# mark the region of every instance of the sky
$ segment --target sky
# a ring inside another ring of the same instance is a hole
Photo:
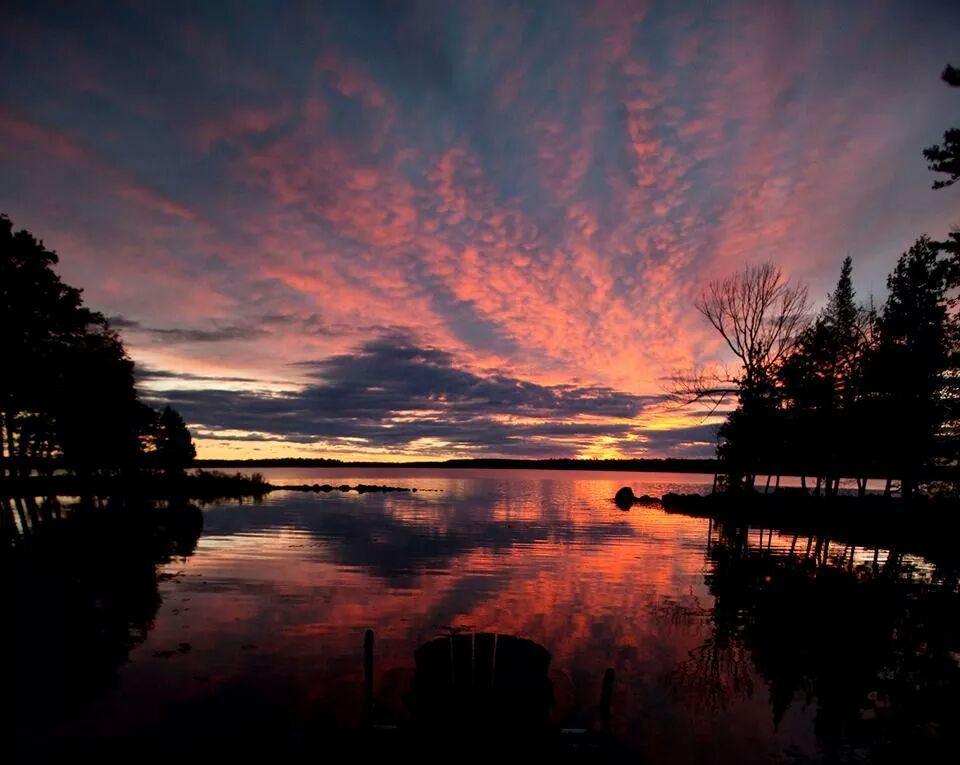
[[[139,389],[152,404],[173,403],[189,423],[201,458],[312,456],[381,460],[463,457],[693,457],[713,454],[716,419],[667,401],[671,376],[678,370],[730,360],[692,302],[706,283],[751,263],[773,261],[822,303],[849,254],[860,296],[878,295],[897,257],[921,232],[940,237],[960,222],[958,187],[935,191],[920,151],[960,121],[960,96],[938,79],[946,62],[960,63],[960,4],[953,2],[575,2],[45,3],[6,2],[0,16],[0,210],[60,253],[59,273],[117,328],[137,365]]]

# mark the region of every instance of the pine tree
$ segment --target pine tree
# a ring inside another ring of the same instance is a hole
[[[950,128],[944,132],[942,144],[933,145],[923,151],[923,155],[929,163],[928,167],[931,171],[947,175],[947,180],[938,180],[934,182],[933,189],[939,189],[952,185],[960,179],[960,128]],[[960,87],[960,69],[947,65],[942,75],[942,79],[949,85],[953,87]]]
[[[868,335],[869,316],[867,310],[857,304],[852,282],[852,260],[848,256],[843,262],[839,279],[824,308],[814,321],[800,336],[795,350],[780,369],[779,382],[785,411],[782,418],[785,435],[785,461],[812,471],[823,477],[828,487],[834,486],[833,480],[842,468],[854,472],[860,460],[858,431],[854,411],[858,394],[860,369]]]
[[[943,453],[943,437],[949,414],[947,403],[951,380],[951,360],[956,340],[949,313],[949,263],[939,258],[940,247],[924,235],[900,258],[887,283],[889,293],[878,322],[879,343],[869,362],[867,390],[874,414],[883,425],[887,452],[886,461],[892,474],[900,476],[904,496],[912,494],[920,477]]]
[[[168,474],[180,474],[193,463],[196,454],[191,435],[184,421],[178,412],[168,405],[160,413],[157,420],[154,442],[154,457],[156,464]]]

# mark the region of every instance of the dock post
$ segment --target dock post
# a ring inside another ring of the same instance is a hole
[[[363,647],[364,675],[364,707],[363,711],[364,719],[364,723],[368,725],[372,724],[373,710],[373,657],[374,635],[373,630],[369,629],[364,632]]]
[[[605,672],[603,677],[600,708],[602,732],[609,733],[612,716],[611,711],[613,690],[615,677],[615,673],[613,668],[608,668]]]

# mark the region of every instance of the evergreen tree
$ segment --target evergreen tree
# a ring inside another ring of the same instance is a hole
[[[157,418],[154,439],[154,457],[156,464],[169,474],[180,474],[193,463],[196,453],[189,430],[179,413],[168,405],[162,410]]]
[[[881,423],[884,431],[885,459],[891,474],[900,476],[904,495],[912,495],[919,479],[938,457],[944,456],[944,430],[949,418],[948,397],[952,378],[950,366],[956,343],[955,331],[949,315],[949,263],[939,257],[939,246],[924,235],[900,258],[887,283],[889,293],[878,322],[878,343],[868,362],[866,388],[868,413]]]
[[[78,472],[127,472],[137,469],[142,461],[143,442],[148,435],[155,413],[139,400],[134,385],[134,365],[127,355],[118,335],[104,323],[93,326],[63,356],[61,391],[53,405],[64,465]]]
[[[927,160],[931,171],[947,175],[947,180],[936,180],[933,185],[934,189],[944,188],[953,184],[960,180],[960,128],[951,128],[945,131],[942,144],[933,145],[923,151],[923,155]],[[960,87],[960,69],[947,65],[942,75],[942,79],[949,85],[955,87]]]
[[[787,445],[785,458],[789,463],[822,476],[827,487],[831,487],[840,470],[859,473],[863,466],[863,441],[857,413],[862,361],[869,343],[871,319],[869,311],[857,304],[852,282],[852,260],[848,256],[843,262],[838,283],[818,317],[801,335],[794,351],[780,369],[779,378],[785,411],[783,419]]]
[[[66,466],[81,471],[129,469],[137,464],[149,410],[137,398],[133,378],[133,366],[118,338],[102,315],[83,307],[81,291],[63,283],[53,269],[59,257],[26,231],[14,232],[10,219],[0,215],[0,352],[6,373],[0,376],[0,475],[26,475],[34,467],[49,468],[52,458],[61,458]]]

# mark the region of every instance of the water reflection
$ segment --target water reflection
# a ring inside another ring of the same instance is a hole
[[[606,731],[614,745],[602,750],[658,762],[850,761],[902,757],[909,750],[934,759],[953,735],[947,723],[957,712],[957,571],[952,563],[757,529],[729,528],[643,506],[624,512],[610,501],[625,477],[536,476],[508,472],[504,475],[409,477],[410,484],[444,489],[441,493],[409,495],[309,495],[279,493],[256,505],[213,505],[203,510],[203,527],[152,522],[65,528],[48,554],[38,544],[15,568],[7,608],[21,624],[18,650],[30,661],[16,677],[16,690],[36,703],[55,695],[63,715],[18,718],[17,745],[58,742],[75,750],[149,742],[152,751],[303,753],[368,742],[372,731],[392,742],[414,730],[451,728],[451,720],[479,722],[489,732],[510,720],[555,737],[573,729],[592,741]],[[508,636],[542,658],[521,688],[496,701],[492,686],[449,682],[448,670],[469,657],[474,674],[493,635]],[[364,672],[363,634],[370,629],[377,635],[369,684]],[[677,490],[666,476],[646,486],[630,477],[638,494]],[[361,476],[397,485],[397,475]],[[451,664],[431,662],[446,648]]]
[[[793,705],[815,703],[814,730],[821,755],[831,761],[946,762],[960,742],[955,723],[960,717],[960,610],[955,569],[939,570],[895,551],[864,550],[859,558],[851,545],[841,545],[831,557],[829,539],[791,537],[789,548],[772,546],[772,530],[751,545],[751,529],[718,527],[708,555],[713,565],[707,579],[713,599],[710,635],[680,670],[678,688],[690,688],[715,705],[723,705],[731,696],[750,692],[745,664],[753,664],[767,686],[774,723],[780,725]]]
[[[179,501],[148,504],[90,499],[66,503],[52,497],[39,503],[32,500],[17,504],[32,508],[26,534],[1,557],[4,583],[2,594],[9,649],[7,655],[16,693],[13,711],[18,737],[44,739],[51,725],[74,716],[117,683],[116,669],[125,661],[131,649],[143,642],[161,605],[159,566],[192,554],[202,530],[203,518],[198,507]]]

